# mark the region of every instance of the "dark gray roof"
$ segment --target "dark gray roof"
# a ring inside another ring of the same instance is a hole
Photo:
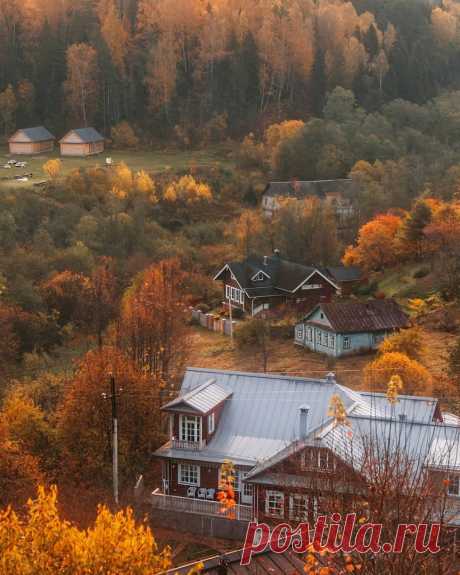
[[[365,302],[355,301],[338,301],[326,303],[320,303],[305,317],[304,321],[308,322],[317,309],[320,308],[330,323],[333,330],[338,333],[357,333],[383,331],[403,328],[408,325],[408,317],[402,310],[395,300],[389,299],[382,300],[373,300]]]
[[[219,565],[224,558],[228,575],[300,575],[305,573],[305,562],[302,555],[289,550],[282,554],[267,551],[253,555],[250,564],[246,566],[240,565],[241,557],[243,549],[238,549],[227,553],[206,558],[171,569],[164,573],[164,575],[186,575],[194,567],[201,563],[205,566],[201,572],[207,575],[219,575]],[[320,563],[324,560],[319,556]]]
[[[84,142],[89,143],[103,141],[104,137],[98,131],[91,127],[83,128],[71,130],[73,132],[77,134]]]
[[[324,273],[333,278],[337,282],[347,282],[358,281],[362,279],[362,273],[359,267],[353,266],[337,266],[333,267],[328,267],[323,269]]]
[[[357,184],[350,179],[337,179],[335,180],[297,181],[269,182],[264,192],[264,196],[277,197],[282,196],[282,197],[305,198],[311,196],[315,196],[321,198],[331,193],[345,195],[353,193]]]
[[[29,140],[36,142],[43,141],[54,140],[55,138],[46,128],[42,126],[36,127],[19,129],[10,139],[10,141],[20,141],[20,134],[23,133],[26,135]]]
[[[293,292],[305,280],[316,271],[321,274],[330,282],[334,283],[338,281],[340,276],[351,277],[356,274],[356,268],[351,272],[344,271],[340,273],[340,267],[322,269],[317,267],[300,264],[284,259],[277,254],[265,257],[253,255],[242,261],[229,263],[228,266],[242,289],[246,290],[248,297],[261,296],[280,295],[280,292]],[[258,281],[253,280],[254,276],[260,272],[262,272],[268,276]],[[224,266],[213,279],[219,279],[225,268]]]

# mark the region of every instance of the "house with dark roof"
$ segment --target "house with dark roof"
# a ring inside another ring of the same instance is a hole
[[[169,440],[154,453],[162,462],[162,484],[148,497],[155,513],[165,527],[193,531],[212,537],[220,537],[217,522],[227,523],[229,532],[243,534],[249,520],[295,523],[337,510],[330,507],[338,492],[347,497],[358,493],[361,500],[369,482],[375,456],[369,450],[374,449],[378,457],[386,451],[389,458],[395,456],[406,463],[404,473],[427,473],[441,481],[449,476],[449,522],[460,524],[459,506],[460,486],[460,418],[442,411],[437,399],[430,397],[401,395],[391,404],[385,393],[353,390],[337,382],[333,372],[315,379],[286,375],[251,373],[199,368],[187,368],[178,397],[162,407],[169,419]],[[218,499],[222,466],[229,461],[233,463],[236,506],[229,512],[224,510]],[[347,422],[340,423],[331,411],[331,404],[340,400]]]
[[[33,155],[52,151],[54,147],[55,137],[43,126],[37,127],[18,129],[9,139],[9,150],[10,154],[19,155]]]
[[[272,217],[286,199],[303,200],[310,198],[316,198],[321,201],[324,205],[331,208],[336,215],[339,224],[345,224],[355,213],[355,205],[354,200],[357,189],[357,184],[350,179],[338,179],[332,180],[298,181],[298,180],[275,182],[270,182],[266,187],[262,196],[262,209],[265,216]]]
[[[364,352],[375,349],[385,337],[394,332],[408,326],[408,317],[394,300],[390,299],[363,302],[357,301],[337,301],[320,303],[306,315],[302,322],[295,326],[295,343],[316,352],[336,357],[340,357],[349,354]]]
[[[337,296],[348,295],[354,287],[362,280],[361,271],[355,267],[337,267],[308,266],[283,259],[276,250],[272,256],[262,256],[252,255],[242,261],[232,262],[225,264],[214,277],[214,281],[222,281],[223,287],[224,303],[254,316],[262,311],[272,309],[283,304],[288,304],[298,310],[305,312],[321,301],[328,301]]]
[[[87,156],[102,153],[104,149],[105,138],[93,128],[88,128],[74,129],[69,131],[60,141],[60,151],[62,156]]]

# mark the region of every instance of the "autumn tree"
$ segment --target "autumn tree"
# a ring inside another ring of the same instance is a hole
[[[414,255],[419,258],[422,254],[423,248],[423,243],[426,238],[425,235],[425,229],[430,223],[432,219],[432,212],[429,204],[420,199],[414,205],[412,209],[408,214],[402,228],[402,239],[407,243],[406,249],[412,247]]]
[[[111,136],[113,143],[114,147],[118,149],[131,148],[136,148],[139,143],[139,139],[136,135],[131,125],[126,121],[122,121],[117,124],[111,128]]]
[[[393,352],[384,353],[366,366],[364,373],[366,384],[370,389],[384,389],[392,376],[397,375],[401,378],[403,385],[404,393],[409,394],[430,394],[432,385],[432,377],[426,368],[417,361],[400,352],[392,351]]]
[[[8,85],[4,91],[0,93],[0,116],[2,120],[4,131],[5,136],[12,132],[14,128],[15,124],[15,114],[17,107],[17,100],[15,94],[11,85]]]
[[[121,477],[133,479],[136,473],[141,472],[153,449],[161,444],[163,437],[160,430],[159,408],[161,400],[160,391],[160,382],[138,369],[134,362],[121,351],[113,347],[103,347],[97,350],[89,352],[83,357],[73,378],[69,384],[59,411],[58,438],[69,479],[73,477],[93,482],[102,481],[110,477],[112,457],[111,444],[111,425],[110,376],[115,378],[118,396],[120,440],[119,449],[120,471]]]
[[[398,234],[402,228],[403,222],[402,217],[392,214],[380,214],[360,228],[357,241],[356,246],[349,246],[346,250],[343,259],[344,265],[357,265],[369,270],[380,270],[393,265],[398,261]]]
[[[166,202],[175,203],[181,203],[187,205],[192,205],[201,202],[209,202],[212,200],[213,196],[211,188],[206,184],[201,182],[197,182],[194,177],[190,175],[186,175],[168,185],[164,192],[163,197]]]
[[[96,109],[98,86],[97,73],[98,75],[97,52],[91,45],[83,43],[71,45],[67,50],[66,56],[67,68],[67,80],[65,85],[68,105],[73,114],[84,126],[88,126],[88,122],[92,119]]]
[[[29,453],[23,451],[18,443],[13,441],[9,436],[5,422],[0,418],[0,505],[19,504],[23,503],[34,493],[37,483],[44,480],[37,458]],[[3,558],[3,553],[0,554]]]
[[[239,349],[244,350],[250,349],[260,354],[263,372],[267,372],[269,359],[272,350],[271,329],[269,318],[262,317],[255,317],[247,321],[241,323],[238,327],[235,334],[235,340]]]
[[[50,178],[54,179],[58,177],[60,173],[62,165],[61,160],[57,159],[51,159],[46,162],[43,166],[43,170],[46,175]]]
[[[122,302],[120,340],[130,358],[155,380],[159,380],[170,384],[170,379],[178,374],[183,364],[186,346],[185,307],[183,287],[185,276],[178,260],[165,260],[149,267],[136,278],[133,284],[127,291]]]
[[[227,226],[226,233],[227,237],[236,243],[240,253],[247,257],[252,253],[256,253],[261,246],[260,240],[265,228],[262,218],[259,211],[251,210],[246,210],[241,213],[238,219]]]
[[[49,575],[60,575],[67,573],[94,575],[98,573],[122,573],[128,575],[153,575],[164,571],[171,566],[171,553],[169,548],[159,551],[152,532],[146,524],[137,524],[130,508],[113,513],[105,506],[99,506],[95,522],[87,529],[81,529],[61,518],[58,510],[57,489],[54,485],[48,491],[40,485],[36,498],[28,501],[25,515],[18,515],[10,509],[5,509],[0,512],[0,554],[2,558],[0,569],[0,575],[24,575],[35,572],[45,573]],[[188,574],[194,575],[195,569]]]
[[[411,359],[421,362],[425,353],[424,332],[418,325],[407,329],[404,329],[385,338],[379,346],[379,353],[384,354],[396,352],[404,354]]]

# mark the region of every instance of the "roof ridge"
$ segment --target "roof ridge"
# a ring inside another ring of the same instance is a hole
[[[194,367],[187,367],[186,371],[215,373],[220,374],[239,375],[254,378],[264,377],[271,379],[282,379],[299,381],[305,383],[323,383],[330,385],[325,378],[309,378],[301,376],[275,373],[253,372],[249,372],[234,370],[229,370]]]

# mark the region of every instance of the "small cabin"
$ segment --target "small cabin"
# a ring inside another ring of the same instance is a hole
[[[61,156],[70,156],[83,157],[103,153],[105,141],[103,136],[93,128],[82,128],[80,129],[74,129],[68,132],[60,141],[60,150]]]
[[[395,332],[408,326],[409,322],[408,317],[394,300],[374,300],[366,302],[352,301],[340,301],[320,303],[305,316],[304,320],[295,326],[295,343],[316,352],[336,357],[357,353],[367,352],[376,349],[385,338]]]
[[[53,151],[55,138],[45,127],[41,126],[38,127],[18,129],[9,139],[9,152],[13,155],[33,155]]]

